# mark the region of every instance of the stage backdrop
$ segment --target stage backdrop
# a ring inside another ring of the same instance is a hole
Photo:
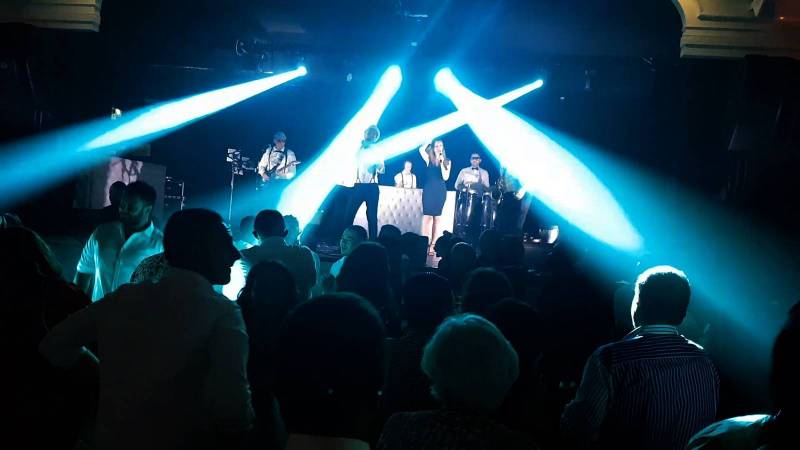
[[[386,224],[396,225],[403,233],[410,232],[420,234],[422,221],[422,189],[405,189],[388,186],[380,186],[380,195],[378,209],[378,228]],[[440,228],[437,232],[437,238],[446,230],[452,232],[454,222],[455,200],[455,191],[448,191],[440,222]],[[354,224],[367,228],[366,211],[366,204],[362,204],[355,217]]]
[[[115,181],[122,181],[127,184],[136,181],[144,181],[155,188],[157,195],[153,213],[155,218],[159,221],[163,221],[164,192],[166,172],[166,166],[116,157],[111,158],[97,165],[83,174],[79,179],[74,207],[89,209],[100,209],[110,204],[108,198],[108,190]]]

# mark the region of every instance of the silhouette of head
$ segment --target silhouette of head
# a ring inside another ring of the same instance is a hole
[[[165,228],[163,241],[165,257],[170,266],[195,272],[206,278],[210,283],[224,285],[230,281],[230,269],[233,264],[240,256],[233,244],[232,239],[220,215],[212,211],[204,209],[186,209],[173,214],[168,221]]]
[[[121,181],[113,182],[109,188],[108,196],[109,200],[111,206],[115,207],[119,207],[126,188],[126,184]]]
[[[447,408],[491,412],[499,407],[518,375],[518,358],[515,351],[496,326],[484,318],[474,315],[466,314],[446,319],[439,327],[424,349],[421,366],[423,371],[431,381],[431,390],[435,397]]]
[[[365,298],[380,311],[388,304],[391,295],[389,267],[387,250],[381,245],[373,242],[363,242],[352,251],[345,261],[337,279],[338,291],[355,293]]]
[[[447,279],[432,273],[421,273],[408,278],[403,287],[403,304],[409,328],[419,331],[432,331],[453,311],[453,295]]]
[[[378,240],[382,241],[386,239],[391,240],[398,240],[401,238],[402,234],[401,230],[397,227],[393,225],[389,224],[384,224],[381,228],[378,235]]]
[[[289,432],[321,436],[367,439],[378,398],[384,379],[384,329],[378,314],[368,302],[354,294],[339,293],[319,297],[299,305],[288,317],[277,345],[275,392],[281,406],[281,412]]]
[[[486,315],[488,309],[501,300],[506,298],[513,297],[513,289],[509,280],[506,275],[492,268],[480,268],[471,272],[466,279],[463,288],[462,310],[466,312],[482,315]]]
[[[256,264],[249,270],[245,285],[242,289],[237,301],[241,308],[250,338],[266,345],[276,335],[281,322],[298,301],[298,292],[294,277],[290,271],[280,262],[272,261],[264,261]]]
[[[454,268],[467,268],[471,269],[475,265],[477,256],[473,246],[465,242],[458,242],[450,249],[450,256]]]
[[[132,229],[139,229],[143,228],[150,222],[152,212],[156,198],[156,192],[154,188],[145,182],[137,181],[126,186],[119,207],[119,219],[125,227]]]
[[[656,266],[646,270],[637,278],[631,310],[633,323],[636,327],[655,324],[680,325],[687,312],[691,294],[690,286],[685,273],[671,266]]]
[[[257,239],[262,240],[272,237],[278,237],[285,238],[287,232],[284,219],[281,213],[275,210],[262,210],[257,215],[254,222],[254,235]]]

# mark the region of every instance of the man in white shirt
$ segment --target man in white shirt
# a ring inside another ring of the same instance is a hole
[[[212,284],[226,284],[230,278],[230,267],[239,256],[220,216],[210,210],[188,209],[174,213],[166,226],[164,236],[165,257],[170,267],[165,277],[157,283],[127,284],[61,322],[40,343],[40,352],[54,365],[66,368],[82,358],[95,358],[84,346],[96,342],[99,350],[100,388],[96,427],[96,447],[101,450],[200,448],[231,448],[230,444],[251,426],[253,416],[246,370],[248,350],[248,338],[239,307],[213,291]]]
[[[356,156],[356,163],[351,173],[347,173],[342,185],[351,187],[346,216],[347,225],[352,224],[354,218],[362,203],[366,202],[366,212],[370,238],[377,238],[377,217],[380,192],[378,185],[378,175],[385,173],[385,166],[384,161],[375,157],[370,150],[371,146],[377,142],[380,136],[380,132],[376,125],[372,125],[365,132],[361,147]]]
[[[416,175],[411,172],[413,166],[411,161],[405,161],[403,171],[395,175],[394,179],[395,183],[395,187],[409,189],[417,189],[417,182]]]
[[[96,302],[122,285],[128,283],[134,271],[140,262],[149,256],[163,252],[162,233],[152,224],[151,215],[157,194],[151,186],[141,181],[137,181],[127,186],[119,207],[119,220],[99,225],[92,234],[83,249],[74,280],[75,284]]]
[[[490,183],[488,171],[480,167],[481,159],[480,153],[472,152],[470,160],[471,166],[461,170],[458,175],[455,185],[457,191],[467,190],[467,191],[480,193],[487,192],[490,188]]]
[[[235,299],[244,283],[251,267],[262,261],[276,261],[285,265],[294,277],[298,291],[298,299],[303,300],[308,299],[312,288],[316,284],[317,274],[311,250],[305,247],[287,245],[284,240],[287,234],[285,223],[283,217],[277,210],[262,210],[256,217],[254,225],[254,234],[260,244],[241,251],[242,258],[234,267],[231,283],[223,288],[223,292],[228,298]]]
[[[287,138],[284,132],[280,131],[275,133],[273,140],[273,144],[263,154],[258,165],[258,172],[264,182],[268,182],[272,179],[280,179],[287,180],[293,178],[296,173],[297,160],[294,152],[285,147]]]
[[[334,277],[338,277],[339,274],[346,259],[359,244],[367,240],[367,232],[363,227],[356,225],[350,225],[342,234],[340,241],[340,250],[342,257],[332,264],[329,273]]]

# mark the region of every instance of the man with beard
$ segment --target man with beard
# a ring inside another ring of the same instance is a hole
[[[138,181],[127,186],[119,206],[119,220],[100,225],[91,235],[82,252],[74,281],[76,285],[95,301],[114,291],[120,286],[129,282],[132,274],[142,260],[152,255],[163,252],[162,240],[164,235],[152,223],[151,215],[156,197],[155,189],[146,183]]]
[[[81,361],[99,361],[99,385],[94,446],[97,450],[200,450],[241,448],[253,420],[250,391],[247,378],[248,337],[239,306],[214,291],[213,285],[225,285],[230,281],[231,267],[240,256],[219,214],[205,209],[187,209],[174,213],[166,224],[163,235],[164,257],[169,269],[160,281],[123,285],[103,298],[74,313],[51,329],[39,345],[40,353],[55,367],[68,368]],[[96,356],[87,346],[97,348]]]

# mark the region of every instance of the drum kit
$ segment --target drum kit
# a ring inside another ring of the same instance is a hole
[[[521,189],[520,183],[503,169],[502,174],[489,191],[485,190],[479,184],[477,188],[469,185],[457,193],[454,229],[455,234],[466,238],[476,240],[484,230],[500,227],[507,228],[510,224],[502,224],[511,221],[503,218],[513,216],[516,225],[516,217],[520,215],[521,207],[519,196]],[[499,212],[503,213],[502,217],[498,216]],[[506,232],[512,231],[506,228]]]
[[[470,236],[479,236],[481,232],[494,226],[497,206],[497,201],[493,198],[492,193],[473,189],[466,188],[457,193],[455,221],[454,228],[455,234],[463,237]]]

